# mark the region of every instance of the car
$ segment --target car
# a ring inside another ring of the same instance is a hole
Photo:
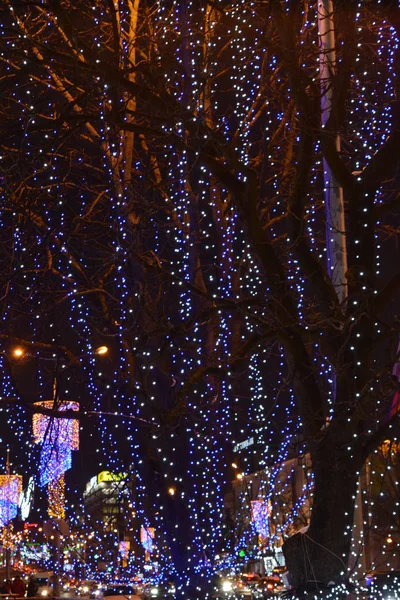
[[[261,577],[258,573],[248,572],[250,573],[243,573],[239,579],[237,580],[235,588],[239,598],[256,598],[258,595],[258,587]]]
[[[258,573],[250,572],[248,573],[243,573],[241,576],[242,581],[246,582],[250,585],[254,585],[258,583],[260,581],[261,577]]]
[[[76,588],[76,595],[91,598],[97,597],[100,593],[100,585],[96,581],[92,580],[85,580],[80,583]]]
[[[142,600],[138,594],[137,596],[137,591],[136,587],[132,585],[122,584],[114,584],[106,587],[103,593],[103,598],[109,600],[125,600],[123,599],[132,600]]]
[[[251,595],[246,596],[240,592],[244,592],[244,584],[227,577],[217,577],[214,581],[213,588],[213,592],[212,596],[213,600],[230,600],[233,598],[251,598]],[[238,583],[240,583],[240,590],[238,587]],[[249,592],[248,588],[246,588],[246,592]]]
[[[37,587],[36,595],[44,598],[52,596],[53,592],[53,572],[47,571],[49,572],[38,572],[33,574],[33,578]]]
[[[74,597],[76,594],[76,582],[73,580],[69,578],[63,578],[60,583],[61,588],[61,592],[60,597],[63,598],[67,598]]]
[[[255,574],[246,575],[234,579],[230,578],[221,578],[214,587],[214,592],[212,598],[215,600],[256,600],[259,596],[257,591],[256,584],[259,580],[259,576],[252,576]]]
[[[176,592],[175,586],[172,582],[165,584],[160,584],[150,585],[145,596],[147,598],[161,600],[174,600]]]
[[[366,577],[367,596],[368,600],[375,600],[379,599],[386,600],[391,600],[400,596],[400,571],[381,572],[377,571],[374,571],[369,573]]]
[[[252,600],[254,597],[254,586],[248,583],[246,579],[239,578],[235,583],[234,587],[235,597],[245,600]]]
[[[256,586],[261,598],[270,598],[275,597],[280,594],[284,587],[280,578],[279,575],[274,575],[262,577],[259,581]]]

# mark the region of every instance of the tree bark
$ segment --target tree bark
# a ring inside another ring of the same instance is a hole
[[[294,535],[285,542],[283,549],[292,584],[296,590],[303,591],[317,589],[333,583],[344,583],[347,579],[347,567],[351,546],[351,537],[357,489],[358,476],[362,463],[361,448],[348,446],[336,448],[324,440],[323,448],[316,452],[313,457],[314,489],[313,505],[310,526],[307,532]]]

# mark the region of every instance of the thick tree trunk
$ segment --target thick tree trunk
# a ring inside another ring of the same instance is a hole
[[[338,449],[324,444],[324,449],[314,454],[313,467],[315,479],[313,502],[310,526],[306,533],[298,533],[285,542],[283,549],[292,584],[298,591],[315,589],[333,583],[346,582],[348,561],[351,547],[352,529],[358,477],[362,462],[359,451],[353,448],[349,450],[347,445]]]

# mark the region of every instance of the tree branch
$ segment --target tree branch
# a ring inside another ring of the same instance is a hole
[[[400,434],[400,412],[396,412],[391,418],[381,425],[375,433],[367,439],[363,446],[363,452],[364,462],[368,458],[371,453],[386,439],[390,439]]]

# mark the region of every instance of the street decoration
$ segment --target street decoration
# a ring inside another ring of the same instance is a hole
[[[26,521],[29,516],[32,504],[34,491],[35,487],[34,478],[30,477],[27,487],[23,491],[20,497],[19,504],[20,512],[22,521]]]
[[[140,540],[142,545],[146,552],[146,553],[151,554],[153,550],[154,543],[155,531],[153,527],[146,527],[142,526],[140,532]]]
[[[251,514],[252,520],[255,530],[259,537],[263,539],[267,539],[269,535],[269,508],[267,503],[263,500],[255,500],[251,502]]]
[[[51,518],[64,518],[64,508],[65,490],[64,473],[72,467],[72,451],[79,449],[79,423],[77,419],[53,416],[49,414],[35,413],[33,417],[33,434],[35,443],[41,444],[39,481],[41,486],[48,486],[48,513]],[[62,412],[79,410],[79,403],[70,401],[55,402],[54,400],[35,402],[36,407]]]
[[[22,490],[22,475],[17,475],[5,474],[0,476],[0,527],[3,527],[16,517],[18,512],[18,506]]]

